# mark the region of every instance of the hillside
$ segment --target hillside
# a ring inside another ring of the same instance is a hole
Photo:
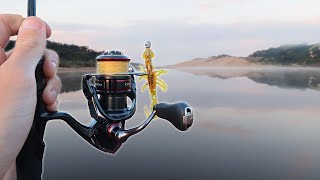
[[[71,44],[65,44],[56,42],[48,41],[47,42],[47,48],[55,51],[59,54],[60,60],[60,67],[94,67],[95,65],[95,58],[103,52],[98,52],[93,50],[88,47],[84,46],[79,46]],[[11,49],[15,46],[15,41],[10,41],[6,48],[5,49],[6,51]]]
[[[249,56],[248,57],[247,59],[251,62],[255,62],[263,64],[284,65],[305,65],[309,66],[316,65],[320,65],[320,44],[311,45],[307,45],[303,44],[301,45],[295,45],[279,46],[281,47],[266,49],[268,50],[257,51]]]
[[[289,45],[257,51],[247,57],[237,57],[233,56],[225,55],[214,56],[206,58],[199,58],[189,61],[187,61],[173,65],[167,66],[165,67],[172,68],[204,67],[214,67],[233,66],[237,67],[246,66],[277,65],[294,66],[320,66],[320,42],[319,44],[309,45],[304,44],[298,45]],[[47,48],[55,51],[59,54],[60,60],[60,67],[69,67],[73,68],[82,67],[95,67],[96,63],[95,58],[103,52],[93,50],[86,46],[79,46],[72,44],[65,44],[56,42],[48,41],[47,44]],[[13,48],[16,42],[11,40],[5,49],[7,51]],[[132,62],[131,61],[131,65],[137,68],[140,64]]]
[[[210,67],[237,66],[235,67],[244,66],[250,66],[273,65],[296,66],[320,66],[320,42],[319,44],[309,45],[301,44],[303,45],[290,45],[282,46],[275,48],[270,48],[266,50],[257,51],[247,57],[237,57],[226,55],[214,56],[206,58],[198,58],[193,60],[187,61],[173,65],[167,67],[176,68],[201,67]]]
[[[246,58],[242,57],[237,57],[226,55],[222,55],[218,56],[214,56],[207,58],[199,58],[189,61],[182,62],[175,65],[168,66],[170,69],[170,67],[177,68],[199,67],[205,67],[224,66],[238,66],[236,67],[243,66],[259,66],[256,63],[248,61]]]

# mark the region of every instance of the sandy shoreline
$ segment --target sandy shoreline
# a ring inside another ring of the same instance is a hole
[[[245,67],[243,68],[252,67],[262,67],[260,68],[269,67],[302,67],[300,68],[309,67],[320,67],[318,64],[308,65],[304,65],[294,64],[286,65],[266,64],[262,64],[258,62],[251,59],[251,60],[245,57],[239,57],[224,55],[220,55],[222,56],[214,56],[207,58],[198,58],[190,61],[186,61],[173,65],[166,66],[169,68],[179,69],[190,68],[198,67],[199,68],[205,67],[210,68],[214,68],[219,67],[217,68],[223,67],[227,68],[240,67]]]

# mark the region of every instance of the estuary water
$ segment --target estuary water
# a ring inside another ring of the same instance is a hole
[[[189,131],[181,132],[165,120],[159,119],[154,120],[144,131],[128,139],[117,153],[113,155],[102,152],[94,148],[74,132],[68,125],[61,121],[53,121],[48,123],[45,136],[46,148],[45,153],[43,178],[52,180],[61,179],[148,179],[268,179],[320,179],[320,69],[314,68],[273,68],[228,68],[173,70],[161,77],[170,86],[166,93],[159,91],[158,100],[166,102],[186,101],[193,107],[195,115],[194,124]],[[59,73],[64,87],[60,96],[60,110],[71,114],[84,124],[89,123],[90,119],[86,101],[80,88],[81,77],[85,72]],[[141,88],[145,82],[138,82],[138,108],[134,117],[127,123],[126,127],[132,127],[145,120],[144,106],[150,104],[148,92],[141,92]]]

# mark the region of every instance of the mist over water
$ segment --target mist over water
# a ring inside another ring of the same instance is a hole
[[[155,120],[141,133],[128,139],[115,155],[107,154],[96,149],[86,142],[62,121],[53,121],[48,123],[45,138],[46,144],[43,179],[106,179],[110,178],[129,179],[320,179],[320,155],[319,131],[320,103],[320,70],[313,68],[249,68],[216,68],[212,69],[183,70],[187,72],[172,70],[161,78],[169,84],[169,89],[167,93],[159,92],[158,99],[167,102],[186,101],[194,108],[195,114],[194,126],[188,131],[182,132],[175,129],[170,123],[160,119]],[[81,77],[84,72],[70,72],[59,74],[63,84],[62,94],[60,94],[60,110],[68,112],[84,124],[89,122],[90,118],[85,98],[80,88]],[[144,82],[138,82],[138,108],[134,117],[128,121],[126,127],[133,127],[146,119],[143,110],[144,106],[150,104],[148,93],[140,90]]]

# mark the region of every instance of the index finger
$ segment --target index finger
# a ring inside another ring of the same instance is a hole
[[[21,25],[23,21],[23,17],[21,15],[7,14],[0,14],[0,47],[3,48],[5,47],[9,40],[11,36],[13,36],[17,35],[19,28]]]

